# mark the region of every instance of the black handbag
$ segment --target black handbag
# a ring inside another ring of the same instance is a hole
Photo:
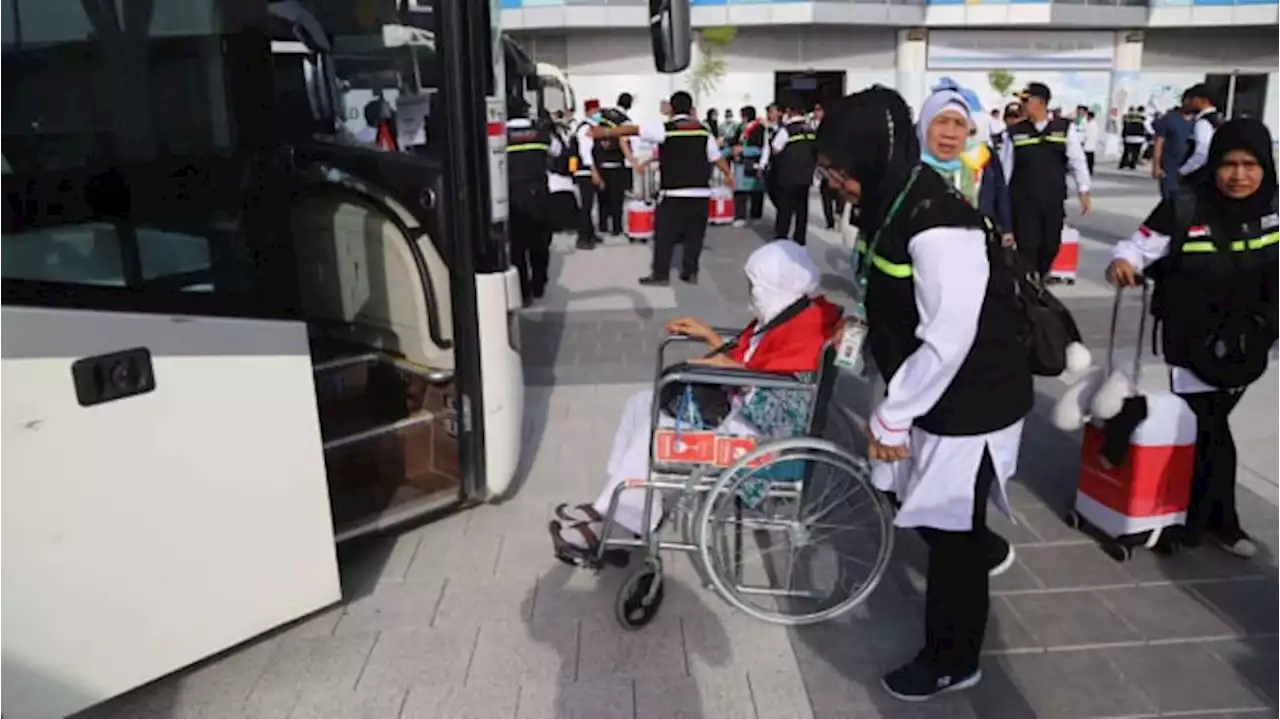
[[[732,387],[703,383],[671,382],[662,386],[659,398],[659,407],[666,416],[675,419],[678,423],[697,429],[710,429],[718,426],[726,420],[732,409]],[[757,327],[755,333],[762,334],[783,324],[796,316],[809,307],[811,299],[805,296],[788,306],[768,322]],[[710,358],[728,353],[739,344],[741,335],[727,341],[703,357]],[[697,365],[682,361],[663,370],[663,376],[685,370],[702,369]]]
[[[1067,349],[1072,343],[1081,342],[1081,334],[1070,312],[1062,302],[1048,290],[1039,274],[1030,268],[1017,250],[1000,246],[998,235],[989,227],[989,251],[1001,254],[1007,269],[1013,276],[1013,290],[1015,302],[1022,326],[1018,336],[1025,349],[1029,368],[1034,376],[1057,377],[1067,369]]]

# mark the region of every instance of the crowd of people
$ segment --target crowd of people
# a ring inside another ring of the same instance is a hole
[[[769,194],[780,212],[773,240],[753,253],[745,268],[756,321],[731,343],[734,350],[700,360],[713,365],[803,376],[816,370],[816,349],[837,332],[839,311],[818,295],[819,275],[804,245],[803,223],[814,166],[786,164],[789,151],[816,163],[828,196],[848,204],[860,237],[851,262],[860,303],[847,309],[867,327],[866,346],[887,389],[865,425],[873,484],[896,506],[896,526],[916,529],[928,548],[923,649],[881,681],[891,696],[914,702],[977,684],[989,608],[989,578],[1011,566],[1015,549],[986,525],[987,504],[1009,513],[1006,483],[1017,469],[1024,419],[1032,409],[1034,392],[1023,315],[1013,287],[1020,272],[1046,272],[1059,240],[1070,175],[1084,211],[1089,210],[1090,123],[1050,114],[1051,89],[1033,82],[1001,114],[1003,127],[994,129],[957,88],[937,88],[915,116],[896,91],[879,86],[833,101],[808,118],[788,99],[769,106],[763,119],[743,107],[739,124],[724,134],[714,113],[698,119],[688,93],[673,93],[665,122],[639,125],[600,118],[581,136],[595,141],[637,137],[659,146],[664,170],[653,267],[644,284],[666,284],[672,237],[687,244],[681,277],[694,283],[712,171],[741,194]],[[1209,542],[1241,558],[1257,551],[1235,512],[1235,449],[1227,416],[1264,369],[1277,338],[1277,181],[1270,134],[1258,120],[1236,119],[1217,126],[1212,105],[1193,87],[1183,108],[1196,122],[1180,147],[1167,140],[1156,162],[1178,181],[1133,236],[1117,245],[1105,278],[1119,287],[1136,283],[1142,274],[1156,279],[1161,348],[1172,369],[1172,390],[1183,397],[1198,419],[1196,462],[1182,544]],[[552,530],[558,552],[592,552],[598,545],[609,501],[621,484],[616,526],[638,534],[661,523],[660,501],[648,528],[641,526],[642,490],[627,484],[648,474],[649,394],[639,394],[624,407],[602,494],[593,502],[560,505]],[[735,394],[721,430],[775,438],[805,431],[766,391]],[[703,340],[714,351],[729,340],[696,318],[680,318],[667,329]],[[778,316],[798,302],[807,309],[778,324]]]

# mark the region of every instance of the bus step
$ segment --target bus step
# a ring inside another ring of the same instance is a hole
[[[393,422],[372,427],[324,440],[323,447],[326,452],[342,447],[362,442],[417,426],[429,423],[437,419],[437,415],[429,410],[425,410],[418,413]]]

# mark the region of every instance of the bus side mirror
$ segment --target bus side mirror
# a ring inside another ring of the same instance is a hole
[[[656,68],[658,72],[667,74],[681,72],[689,66],[691,59],[692,34],[691,25],[690,0],[649,0],[649,25],[653,54]]]

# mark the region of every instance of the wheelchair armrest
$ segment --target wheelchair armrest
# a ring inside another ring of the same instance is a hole
[[[658,381],[659,389],[666,384],[678,382],[765,389],[810,390],[814,388],[813,383],[800,380],[790,376],[744,369],[715,367],[683,367],[683,368],[663,374]]]
[[[657,352],[657,374],[660,375],[667,364],[665,360],[665,353],[669,345],[676,343],[697,342],[701,342],[701,339],[681,334],[664,334],[659,344]],[[741,330],[719,327],[713,327],[712,329],[723,338],[730,338],[737,337],[741,332]]]

